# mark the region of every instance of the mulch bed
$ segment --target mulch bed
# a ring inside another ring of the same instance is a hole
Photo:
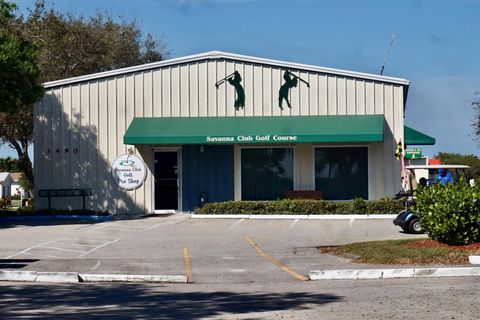
[[[449,245],[429,239],[416,239],[401,244],[401,247],[415,249],[442,249],[447,250],[446,253],[435,256],[428,254],[422,255],[414,254],[410,257],[401,257],[400,252],[398,257],[391,257],[385,260],[380,252],[377,258],[370,258],[357,256],[352,252],[346,251],[344,246],[335,246],[317,247],[323,253],[331,254],[349,259],[354,263],[377,264],[413,264],[430,265],[434,264],[447,265],[469,265],[469,255],[480,255],[480,243],[475,243],[468,245]],[[383,249],[377,249],[381,251]]]
[[[472,252],[479,251],[480,253],[480,243],[475,243],[467,245],[450,245],[438,242],[438,241],[433,240],[429,239],[424,239],[426,240],[417,240],[409,242],[408,242],[402,245],[405,247],[416,248],[445,248],[457,250],[462,251],[467,251]]]

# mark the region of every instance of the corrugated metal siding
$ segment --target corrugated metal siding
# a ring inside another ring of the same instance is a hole
[[[233,145],[210,146],[206,146],[201,153],[199,145],[186,145],[182,147],[182,210],[189,211],[199,206],[199,197],[202,192],[208,193],[208,201],[211,202],[234,200],[234,178]]]
[[[205,116],[255,116],[340,115],[385,114],[385,142],[379,145],[373,144],[370,153],[372,167],[369,182],[372,186],[370,197],[375,198],[394,195],[397,190],[400,166],[393,156],[394,148],[398,138],[403,137],[403,85],[301,70],[290,70],[310,84],[310,88],[300,81],[290,92],[291,109],[285,106],[283,111],[278,106],[278,93],[283,81],[284,70],[276,66],[255,64],[238,61],[220,59],[193,62],[64,86],[48,89],[42,101],[35,107],[35,163],[37,178],[36,189],[90,186],[94,188],[95,195],[89,205],[96,210],[111,210],[115,212],[151,212],[152,183],[146,183],[135,191],[122,192],[114,185],[110,175],[110,166],[115,157],[127,151],[127,146],[123,145],[122,138],[133,117],[170,116],[192,117]],[[233,86],[225,83],[216,88],[214,83],[235,71],[240,73],[245,91],[245,107],[237,112],[234,108],[235,94]],[[150,162],[151,146],[132,148],[143,157],[146,164]],[[60,207],[74,207],[81,204],[79,199],[58,200]],[[46,206],[46,199],[37,198],[39,207]],[[299,186],[306,186],[306,178],[301,178]]]

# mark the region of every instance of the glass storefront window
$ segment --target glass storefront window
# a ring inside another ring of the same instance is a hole
[[[242,200],[274,200],[283,198],[284,191],[293,190],[293,148],[245,148],[241,150],[241,168]]]
[[[331,147],[327,148],[315,148],[315,190],[322,190],[322,198],[329,200],[345,200],[358,198],[368,199],[368,151],[367,147]]]

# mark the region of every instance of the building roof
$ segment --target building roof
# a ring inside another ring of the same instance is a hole
[[[0,172],[0,183],[1,183],[5,181],[9,174],[8,172]]]
[[[408,87],[409,81],[404,79],[357,72],[323,67],[275,60],[261,58],[230,53],[218,51],[212,51],[204,53],[182,57],[141,65],[92,74],[71,78],[53,81],[44,83],[44,87],[49,88],[89,81],[136,72],[140,72],[154,69],[199,61],[221,59],[245,62],[255,64],[269,65],[291,69],[323,73],[347,77],[359,78],[367,80],[398,84]]]
[[[11,179],[12,177],[13,182],[19,182],[22,175],[22,173],[10,173]]]

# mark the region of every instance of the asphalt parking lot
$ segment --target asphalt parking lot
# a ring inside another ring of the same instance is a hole
[[[38,223],[15,225],[0,225],[0,269],[113,274],[178,275],[186,275],[192,283],[238,283],[304,281],[310,270],[348,268],[352,264],[343,259],[319,253],[316,247],[354,242],[390,239],[404,239],[424,236],[404,234],[394,227],[390,219],[368,220],[267,220],[227,219],[201,220],[178,214],[170,216],[158,216],[126,220],[116,220],[98,223],[44,224]]]

